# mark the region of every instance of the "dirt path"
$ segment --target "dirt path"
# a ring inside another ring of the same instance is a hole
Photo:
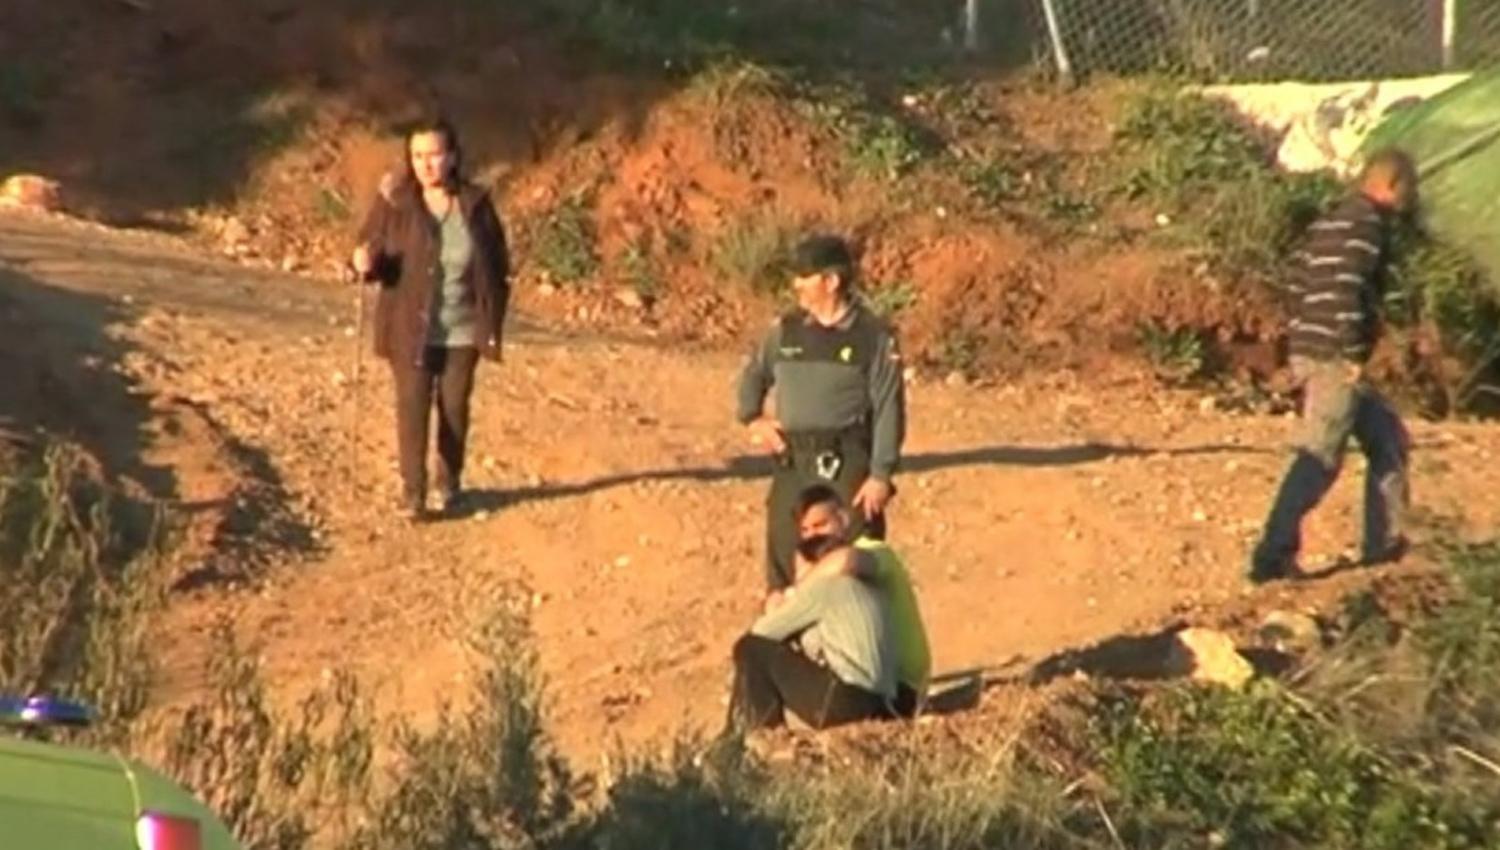
[[[726,649],[754,612],[759,585],[764,464],[750,457],[729,412],[737,356],[518,331],[501,367],[480,368],[468,479],[484,509],[471,518],[413,528],[389,520],[393,488],[390,388],[383,366],[366,358],[357,476],[350,480],[350,293],[327,283],[247,272],[195,256],[167,240],[18,217],[0,217],[0,270],[56,292],[101,300],[118,308],[104,317],[138,397],[188,406],[209,423],[207,429],[151,433],[140,448],[177,477],[168,495],[180,501],[229,500],[218,526],[242,544],[229,557],[187,572],[163,626],[169,641],[163,699],[185,699],[199,687],[209,625],[225,614],[260,647],[277,686],[295,694],[333,666],[351,666],[382,684],[386,705],[422,713],[459,690],[466,668],[462,637],[512,581],[524,581],[533,594],[535,626],[561,744],[578,757],[720,721],[727,682]],[[1134,377],[1056,374],[1001,387],[910,386],[912,428],[891,527],[917,578],[940,670],[1029,659],[1182,618],[1207,621],[1226,606],[1289,607],[1370,581],[1367,573],[1346,573],[1322,582],[1247,591],[1240,578],[1243,557],[1282,467],[1283,420],[1207,410],[1195,394],[1164,392]],[[1491,465],[1500,450],[1500,428],[1467,424],[1416,425],[1415,492],[1426,522],[1477,532],[1497,524]],[[1310,551],[1326,558],[1354,540],[1362,461],[1351,457],[1347,475],[1307,529]]]

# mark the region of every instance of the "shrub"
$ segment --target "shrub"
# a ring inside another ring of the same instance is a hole
[[[551,281],[561,284],[573,284],[592,277],[598,271],[599,263],[596,235],[589,203],[584,195],[580,193],[566,198],[536,224],[533,236],[533,254],[538,265]]]
[[[54,443],[0,479],[0,624],[0,691],[25,694],[47,693],[81,699],[94,707],[105,721],[93,730],[92,738],[116,741],[145,707],[151,674],[147,626],[164,593],[166,565],[161,546],[160,516],[151,519],[147,528],[130,528],[132,511],[88,472],[82,454],[69,446]]]
[[[214,689],[208,702],[190,707],[172,725],[161,727],[164,743],[161,761],[164,770],[204,800],[227,824],[247,850],[299,850],[322,830],[345,832],[366,798],[374,743],[374,725],[369,701],[351,675],[335,674],[326,687],[308,694],[289,715],[271,706],[258,660],[241,650],[227,622],[215,628],[215,651],[210,658],[210,679]]]
[[[350,850],[463,850],[470,848],[516,848],[546,846],[560,836],[573,812],[571,776],[565,762],[556,754],[542,723],[542,692],[530,630],[518,603],[501,609],[481,632],[474,648],[488,665],[471,696],[471,704],[461,715],[444,706],[432,730],[422,733],[402,724],[396,734],[397,757],[389,776],[391,791],[375,804],[370,822],[349,844]]]
[[[1479,848],[1494,841],[1493,826],[1360,739],[1353,729],[1329,723],[1285,695],[1276,684],[1260,682],[1245,693],[1188,686],[1171,689],[1155,700],[1118,702],[1098,723],[1103,770],[1120,804],[1122,834],[1133,846],[1258,848],[1262,847],[1373,848]]]
[[[734,222],[719,235],[711,250],[710,265],[720,277],[733,284],[744,286],[760,294],[777,295],[785,288],[787,279],[784,263],[796,237],[795,228],[770,212],[753,213]]]

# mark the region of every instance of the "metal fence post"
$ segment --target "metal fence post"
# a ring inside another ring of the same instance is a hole
[[[1060,78],[1064,84],[1071,85],[1074,81],[1074,73],[1062,37],[1057,13],[1055,7],[1057,0],[1041,0],[1050,40],[1052,44],[1054,58]]]
[[[1454,48],[1455,44],[1457,16],[1457,0],[1444,0],[1443,4],[1442,27],[1441,33],[1442,43],[1442,61],[1444,70],[1451,70],[1454,64],[1455,52]]]

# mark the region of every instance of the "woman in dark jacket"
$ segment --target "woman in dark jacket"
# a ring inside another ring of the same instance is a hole
[[[436,120],[417,126],[406,138],[407,165],[404,177],[384,181],[360,232],[360,245],[353,251],[352,264],[363,279],[380,284],[375,320],[375,354],[390,361],[395,383],[403,514],[417,520],[426,510],[426,458],[430,410],[437,406],[438,485],[445,511],[458,510],[474,371],[479,355],[498,361],[508,296],[508,255],[503,229],[488,192],[460,177],[461,151],[455,131],[446,121]]]

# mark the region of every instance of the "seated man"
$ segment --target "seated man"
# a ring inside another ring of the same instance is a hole
[[[816,562],[809,561],[799,554],[796,565],[798,583],[824,575],[841,574],[858,578],[872,586],[884,598],[893,631],[896,656],[897,694],[894,703],[895,712],[902,717],[914,717],[924,703],[931,672],[931,657],[926,633],[909,575],[900,556],[884,541],[862,536],[852,544],[832,549]],[[808,513],[805,531],[809,534],[830,533],[840,536],[839,526],[828,527],[828,522],[836,523],[841,515],[836,493],[820,508]]]
[[[877,575],[893,576],[889,563],[900,563],[870,548],[855,550],[846,541],[850,520],[839,495],[829,487],[817,485],[801,493],[794,510],[799,536],[796,564],[799,580],[790,588],[769,598],[766,612],[735,646],[736,685],[730,720],[751,729],[781,725],[786,708],[813,727],[819,729],[853,721],[896,716],[899,701],[915,706],[913,695],[900,699],[902,655],[911,655],[925,687],[925,636],[920,645],[922,659],[900,650],[892,601],[876,582]],[[915,616],[914,599],[905,614]],[[802,651],[791,645],[795,638]]]

